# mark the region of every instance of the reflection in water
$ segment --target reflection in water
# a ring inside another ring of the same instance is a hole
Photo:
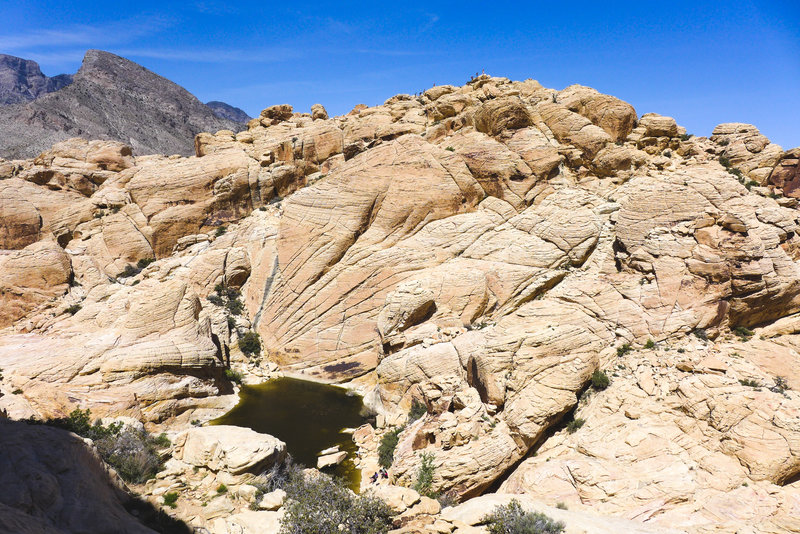
[[[340,465],[324,469],[329,473],[345,479],[350,487],[357,491],[360,481],[360,472],[354,467],[353,458],[357,449],[350,435],[340,432],[346,428],[356,428],[364,422],[362,398],[340,387],[292,378],[279,378],[254,386],[242,386],[239,403],[228,413],[211,423],[248,427],[258,432],[270,434],[284,441],[295,462],[315,468],[319,451],[338,445],[349,457]]]

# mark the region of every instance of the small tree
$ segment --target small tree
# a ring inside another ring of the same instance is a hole
[[[431,453],[424,452],[420,455],[421,461],[420,467],[417,472],[416,480],[412,488],[421,495],[432,498],[436,498],[437,494],[433,489],[433,478],[435,470],[434,462],[435,456]]]
[[[404,427],[399,427],[384,434],[378,447],[379,463],[381,466],[388,469],[392,465],[394,452],[399,441],[399,435],[404,429]]]
[[[238,339],[238,345],[243,354],[249,357],[253,355],[261,354],[261,343],[259,334],[252,331],[248,331]]]

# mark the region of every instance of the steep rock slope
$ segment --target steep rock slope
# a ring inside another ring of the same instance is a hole
[[[240,123],[247,123],[251,118],[246,112],[239,108],[220,101],[210,101],[205,104],[214,111],[214,114],[218,117]]]
[[[211,110],[183,88],[126,59],[99,50],[89,50],[71,84],[58,91],[41,96],[32,101],[0,108],[0,156],[8,158],[33,157],[56,142],[72,137],[118,140],[130,145],[138,154],[160,153],[188,155],[192,151],[191,139],[198,132],[240,128],[236,122],[217,117]]]

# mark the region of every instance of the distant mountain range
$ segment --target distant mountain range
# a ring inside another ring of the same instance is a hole
[[[194,135],[204,131],[213,132],[222,129],[241,130],[249,117],[241,109],[216,101],[204,104],[182,87],[129,60],[104,51],[88,50],[76,75],[45,76],[36,62],[6,55],[0,55],[0,157],[8,159],[34,157],[54,143],[72,137],[118,140],[130,145],[137,154],[161,153],[189,155],[193,153]]]

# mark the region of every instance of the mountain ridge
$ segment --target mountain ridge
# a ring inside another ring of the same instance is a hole
[[[72,78],[72,83],[50,92],[38,91],[33,99],[0,107],[0,157],[15,159],[35,156],[55,143],[74,137],[120,141],[130,145],[136,154],[162,153],[188,155],[192,153],[194,136],[201,132],[227,129],[237,131],[244,127],[241,123],[218,117],[211,108],[201,102],[184,88],[136,63],[111,53],[98,50],[88,50],[78,71]],[[34,62],[24,64],[34,73],[41,72]],[[36,75],[37,87],[49,83]]]

